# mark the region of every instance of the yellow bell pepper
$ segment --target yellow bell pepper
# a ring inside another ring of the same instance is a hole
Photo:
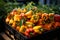
[[[20,13],[22,9],[18,8],[17,11],[19,13]]]
[[[36,23],[38,21],[39,17],[38,15],[33,15],[31,19],[30,20],[31,22]]]
[[[23,25],[22,25],[19,30],[19,32],[24,33],[27,27]]]
[[[15,15],[14,17],[14,21],[20,21],[20,16],[19,15]]]
[[[12,19],[10,19],[9,24],[13,24],[14,20]]]
[[[49,16],[54,16],[54,13],[49,13]]]
[[[26,13],[27,11],[27,9],[23,9],[23,13]]]
[[[31,10],[29,11],[26,13],[25,12],[25,16],[27,16],[27,18],[31,18],[32,16],[33,11]]]
[[[43,30],[42,29],[41,30],[42,26],[34,26],[33,28],[36,33],[41,34]]]
[[[29,21],[27,21],[26,24],[27,27],[33,27],[33,23]]]
[[[54,13],[50,13],[49,16],[49,18],[51,22],[54,21]]]
[[[17,27],[16,26],[16,22],[13,22],[12,25],[13,28]]]

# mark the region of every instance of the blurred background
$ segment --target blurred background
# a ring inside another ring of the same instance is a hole
[[[59,14],[60,10],[60,0],[0,0],[0,10],[1,8],[0,12],[1,14],[0,15],[2,15],[1,11],[6,11],[3,13],[7,12],[10,12],[13,8],[20,7],[24,6],[23,5],[27,6],[26,5],[31,2],[36,3],[34,4],[39,6],[40,5],[44,5],[46,9],[47,7],[48,9],[47,5],[48,6],[53,10],[51,11],[55,11],[54,12]],[[41,8],[41,7],[40,6],[40,8]],[[50,9],[49,8],[49,10],[50,10]]]
[[[16,2],[14,1],[19,2],[26,2],[24,3],[29,2],[31,2],[32,1],[36,3],[40,2],[40,3],[44,5],[45,4],[49,5],[52,4],[56,5],[60,5],[60,0],[4,0],[2,1],[9,2]]]

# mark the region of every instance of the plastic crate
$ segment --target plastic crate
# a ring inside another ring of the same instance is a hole
[[[51,30],[47,32],[45,32],[40,35],[34,36],[36,37],[28,38],[22,34],[17,31],[9,25],[8,24],[7,25],[5,21],[1,20],[2,23],[1,24],[5,26],[5,28],[11,32],[13,35],[14,33],[15,38],[18,40],[51,40],[60,34],[59,30],[60,32],[60,28],[57,28],[53,30]]]

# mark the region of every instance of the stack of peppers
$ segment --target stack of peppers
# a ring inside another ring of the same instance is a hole
[[[18,9],[14,9],[11,13],[10,11],[10,15],[9,13],[6,18],[6,23],[7,23],[12,26],[12,28],[16,29],[17,31],[30,38],[31,37],[35,36],[39,34],[43,34],[41,33],[45,31],[45,30],[49,31],[49,30],[57,28],[59,25],[60,27],[60,15],[57,15],[53,13],[48,13],[50,14],[46,13],[43,13],[39,12],[35,13],[33,10],[27,11],[27,9],[23,9],[23,10],[19,8],[16,8]]]

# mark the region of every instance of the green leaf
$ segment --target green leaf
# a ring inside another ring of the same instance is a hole
[[[23,24],[23,20],[21,18],[20,23],[20,28]]]
[[[34,8],[35,3],[31,2],[27,4],[25,8],[29,11],[30,10],[33,8]]]
[[[25,24],[26,19],[23,17],[20,21],[20,28],[23,24],[24,22]]]

